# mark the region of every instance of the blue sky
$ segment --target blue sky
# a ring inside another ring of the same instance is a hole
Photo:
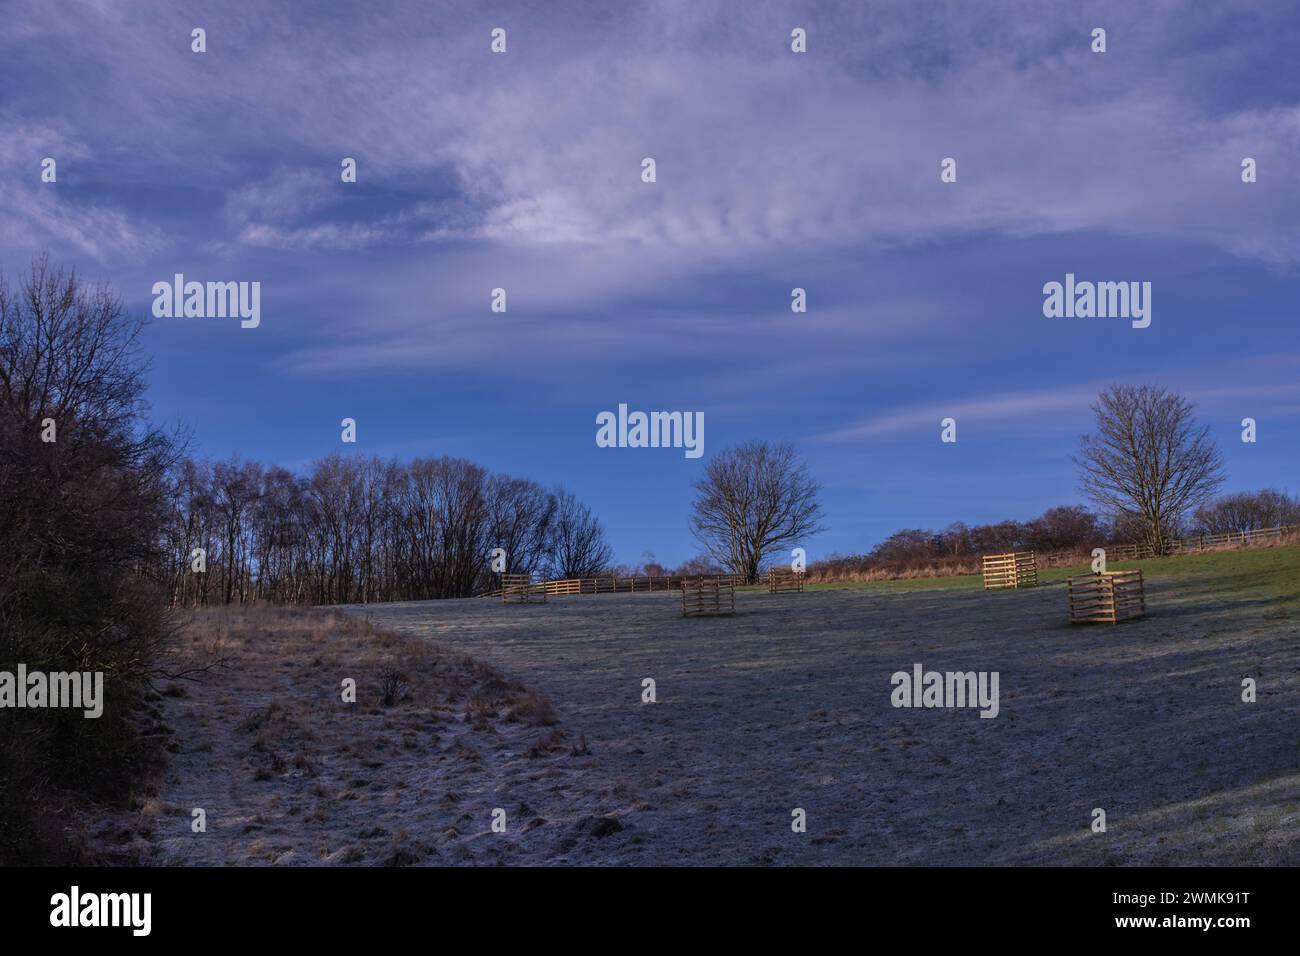
[[[147,331],[154,417],[186,422],[202,455],[249,457],[296,467],[335,450],[387,456],[462,455],[497,470],[570,486],[599,511],[621,561],[681,561],[698,551],[686,528],[691,485],[704,464],[672,449],[597,449],[595,414],[618,408],[704,411],[706,455],[750,437],[794,442],[824,486],[827,530],[807,544],[809,557],[864,550],[900,527],[1019,518],[1080,499],[1069,455],[1090,420],[1089,401],[1108,382],[1151,382],[1186,392],[1221,443],[1232,490],[1271,486],[1300,493],[1295,467],[1300,439],[1300,65],[1300,15],[1287,3],[780,3],[748,2],[260,4],[9,2],[0,39],[0,261],[11,276],[40,250],[116,287],[131,310],[148,314],[153,283],[181,271],[188,279],[262,282],[261,327],[220,319],[157,319]],[[1044,317],[1042,286],[1070,272],[1085,280],[1152,282],[1152,324]],[[341,418],[358,420],[358,445],[339,443]],[[1258,419],[1258,443],[1240,442],[1241,418]],[[807,289],[808,313],[790,313],[790,289]],[[791,28],[808,30],[808,53],[790,52]],[[942,418],[958,420],[957,444],[939,442]],[[57,159],[58,183],[40,182],[41,158]],[[939,162],[957,158],[958,182],[940,183]],[[507,29],[507,54],[489,52],[492,28]],[[341,158],[357,159],[358,182],[340,182]],[[1242,157],[1258,161],[1258,183],[1241,183]],[[489,311],[492,288],[507,289],[508,312]],[[1107,53],[1090,52],[1090,31],[1107,29]],[[190,52],[192,28],[207,30],[207,53]],[[658,182],[640,182],[644,156],[656,158]]]

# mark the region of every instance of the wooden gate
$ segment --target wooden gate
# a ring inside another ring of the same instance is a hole
[[[734,584],[730,577],[712,578],[686,578],[682,584],[682,614],[686,617],[724,615],[735,614]]]

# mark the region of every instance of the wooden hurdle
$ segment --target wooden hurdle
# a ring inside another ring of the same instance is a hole
[[[530,574],[502,574],[501,596],[503,603],[547,603],[547,592],[544,587],[532,583]]]
[[[996,589],[1033,587],[1038,585],[1037,559],[1034,551],[989,555],[984,555],[983,560],[983,582],[985,590]]]
[[[773,566],[768,569],[768,579],[769,593],[796,592],[804,592],[805,573],[801,570],[797,571],[788,567],[778,566]]]
[[[1138,570],[1094,573],[1067,579],[1070,623],[1117,623],[1123,620],[1144,616],[1145,612],[1144,586],[1142,571]]]
[[[734,583],[730,577],[713,578],[702,577],[684,579],[682,583],[682,613],[684,617],[727,615],[734,614],[735,610]]]

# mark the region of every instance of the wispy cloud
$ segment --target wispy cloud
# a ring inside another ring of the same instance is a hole
[[[1004,421],[1023,421],[1056,414],[1064,410],[1075,411],[1085,408],[1096,399],[1097,387],[1074,387],[1063,389],[1054,388],[1001,394],[950,402],[908,406],[876,415],[848,427],[814,436],[814,440],[825,442],[846,442],[931,428],[937,433],[942,418],[953,417],[960,425]]]
[[[1086,413],[1109,382],[1099,381],[991,394],[948,401],[906,405],[874,415],[848,426],[813,436],[814,442],[841,443],[930,429],[936,432],[942,419],[952,417],[961,424],[985,424],[997,422],[1026,422],[1059,417],[1061,412]],[[1300,382],[1242,384],[1229,386],[1198,386],[1206,377],[1224,371],[1220,367],[1168,372],[1149,372],[1135,378],[1158,382],[1170,382],[1192,401],[1217,411],[1244,399],[1261,399],[1275,416],[1278,412],[1277,400],[1300,396]]]
[[[1103,57],[1091,54],[1069,5],[944,6],[941,18],[906,4],[868,12],[849,2],[804,11],[812,52],[798,57],[786,51],[791,15],[781,4],[656,3],[624,9],[618,18],[593,17],[561,3],[547,19],[519,4],[496,13],[512,29],[511,53],[491,56],[483,19],[462,3],[436,15],[423,4],[402,4],[347,23],[345,46],[337,19],[303,23],[284,12],[249,4],[203,15],[212,51],[200,58],[188,52],[188,18],[164,3],[134,6],[130,16],[103,8],[95,30],[53,23],[44,5],[23,4],[26,16],[47,25],[42,43],[81,65],[48,80],[84,136],[112,146],[116,155],[204,190],[224,190],[230,239],[253,246],[344,249],[401,241],[482,240],[526,244],[663,245],[749,256],[756,250],[864,243],[907,244],[988,232],[1027,236],[1096,229],[1134,236],[1192,239],[1274,263],[1300,263],[1300,187],[1281,174],[1300,145],[1300,110],[1292,103],[1226,109],[1206,91],[1237,64],[1215,58],[1211,75],[1204,48],[1181,49],[1159,27],[1185,15],[1177,5],[1105,10],[1117,48]],[[362,211],[340,202],[336,169],[343,154],[358,157],[365,182],[382,185],[389,200]],[[419,194],[431,175],[455,182],[456,201],[440,205]],[[1248,200],[1237,175],[1243,155],[1258,159],[1262,177]],[[959,183],[937,189],[939,159],[958,158]],[[300,156],[300,169],[267,173],[266,156]],[[643,156],[656,157],[660,181],[649,186],[638,179]],[[101,102],[123,103],[135,120],[123,125]],[[917,56],[917,30],[927,29],[927,58]],[[93,92],[70,87],[93,71]],[[1152,82],[1145,64],[1161,61],[1160,82]],[[125,202],[117,213],[124,223],[135,215]]]
[[[592,454],[591,413],[624,400],[707,412],[713,448],[754,437],[807,438],[840,534],[888,534],[899,520],[939,524],[965,515],[972,494],[991,515],[1073,486],[1067,457],[1098,390],[1113,381],[1156,381],[1187,393],[1221,432],[1248,414],[1261,419],[1259,444],[1232,448],[1242,463],[1234,481],[1283,483],[1294,470],[1297,388],[1294,310],[1300,253],[1300,180],[1290,170],[1300,146],[1300,18],[1284,4],[1152,2],[1050,0],[787,3],[783,0],[657,0],[620,4],[395,0],[363,10],[337,0],[303,4],[9,0],[0,41],[0,259],[8,270],[42,248],[114,282],[131,308],[147,312],[152,282],[173,276],[261,281],[263,321],[256,332],[195,318],[153,323],[151,399],[164,417],[186,417],[209,451],[306,460],[334,447],[341,416],[363,419],[366,448],[405,454],[456,448],[510,471],[574,476],[593,496],[644,502],[645,536],[661,535],[689,492],[683,463]],[[1042,317],[1041,284],[1072,271],[1102,279],[1153,279],[1157,312],[1150,330]],[[938,421],[953,416],[962,428],[959,449],[938,445]],[[1090,54],[1087,33],[1097,23],[1109,29],[1110,52]],[[58,186],[38,182],[42,156],[60,160]],[[506,27],[510,53],[491,55],[488,30]],[[809,53],[790,53],[789,29],[807,27]],[[190,53],[192,27],[208,30],[208,54]],[[958,183],[939,183],[942,158],[958,160]],[[809,312],[789,311],[793,286],[807,288]],[[358,183],[340,182],[342,157],[358,160]],[[1257,159],[1259,182],[1241,183],[1240,160]],[[495,287],[508,290],[508,313],[488,310]],[[639,180],[645,156],[657,159],[658,183]],[[1007,477],[1034,474],[1029,491]]]

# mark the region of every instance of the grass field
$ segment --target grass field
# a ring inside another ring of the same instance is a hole
[[[1162,579],[1198,578],[1206,586],[1214,588],[1228,587],[1245,591],[1256,590],[1259,594],[1294,604],[1300,597],[1300,546],[1286,545],[1215,551],[1157,561],[1152,560],[1112,562],[1107,565],[1108,570],[1116,571],[1141,568],[1149,575]],[[982,589],[982,577],[977,574],[942,576],[857,583],[853,582],[808,585],[810,589],[860,588],[888,591],[973,588]],[[1068,576],[1089,573],[1088,563],[1070,567],[1039,569],[1041,583],[1063,582]]]
[[[1276,547],[1146,562],[1149,617],[1115,626],[1069,627],[1062,571],[1047,571],[1039,589],[984,593],[975,578],[816,587],[801,595],[741,591],[734,618],[683,620],[675,593],[574,596],[528,606],[483,599],[353,607],[340,611],[215,611],[197,615],[185,627],[176,665],[213,667],[163,690],[160,706],[173,733],[173,762],[156,795],[125,820],[107,823],[123,857],[166,863],[342,864],[553,863],[610,864],[1292,864],[1300,860],[1300,660],[1296,603],[1300,588],[1300,547]],[[973,709],[902,709],[891,706],[891,675],[917,664],[938,671],[998,671],[1000,713],[985,720]],[[340,702],[340,679],[357,678],[358,703]],[[207,833],[189,828],[195,806],[207,811]],[[1242,702],[1242,679],[1258,681],[1258,701]],[[1091,831],[1095,807],[1106,810],[1107,832]],[[807,814],[807,833],[791,831],[793,809]],[[641,702],[646,677],[655,681],[657,702]],[[504,811],[505,833],[491,828],[497,810]]]
[[[1069,627],[1062,570],[1047,571],[1039,589],[985,594],[975,578],[817,587],[799,596],[741,592],[735,619],[681,620],[671,594],[563,598],[542,606],[504,606],[489,600],[358,608],[377,624],[467,650],[550,697],[567,732],[584,734],[590,751],[566,777],[566,785],[589,791],[584,813],[614,818],[620,825],[601,840],[568,847],[545,828],[501,836],[520,859],[606,863],[1273,864],[1300,860],[1300,658],[1295,610],[1300,587],[1300,548],[1276,547],[1131,563],[1147,571],[1149,617],[1117,626]],[[890,704],[891,675],[920,661],[927,669],[1000,672],[1001,713],[982,720],[973,710],[897,709]],[[791,832],[791,810],[807,810],[808,833]],[[641,681],[656,680],[658,703],[641,703]],[[1258,702],[1242,702],[1242,679],[1258,681]],[[1093,808],[1107,811],[1107,833],[1091,832]]]

